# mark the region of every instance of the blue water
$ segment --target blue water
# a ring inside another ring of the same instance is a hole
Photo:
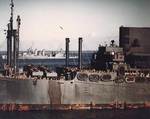
[[[55,69],[57,67],[61,67],[65,66],[65,59],[33,59],[35,60],[31,59],[20,59],[18,62],[19,67],[22,67],[29,64],[38,65],[42,65],[46,66],[51,69]],[[90,52],[86,52],[82,54],[82,63],[84,67],[86,67],[90,66],[91,61],[94,50],[92,53],[92,51]],[[78,66],[78,60],[77,58],[75,59],[69,59],[69,65],[72,66]],[[6,63],[6,60],[1,60],[0,63],[0,69],[2,68],[4,63]],[[77,53],[74,55],[77,56]]]
[[[137,109],[135,110],[109,110],[89,111],[82,111],[84,110],[78,111],[41,111],[23,112],[0,112],[0,119],[150,119],[150,110],[148,109]]]

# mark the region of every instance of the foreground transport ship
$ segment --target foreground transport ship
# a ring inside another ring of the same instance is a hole
[[[68,68],[68,52],[66,52],[66,68],[63,73],[59,70],[57,77],[49,76],[45,74],[45,70],[44,69],[42,77],[34,76],[30,71],[28,77],[21,75],[17,75],[17,69],[16,62],[18,50],[19,50],[17,46],[19,42],[19,31],[20,21],[18,16],[18,29],[16,30],[13,29],[13,0],[11,0],[11,12],[10,27],[8,24],[7,41],[7,65],[5,71],[5,76],[0,76],[0,110],[7,111],[18,111],[41,110],[61,110],[96,109],[117,109],[140,108],[150,108],[150,73],[149,69],[132,69],[123,62],[124,57],[123,56],[122,49],[114,45],[113,40],[110,47],[104,47],[100,46],[98,52],[93,57],[92,66],[99,71],[91,70],[82,70],[81,67],[81,52],[79,52],[79,69],[73,68]],[[14,49],[12,54],[12,38],[14,41]],[[83,39],[79,38],[79,43],[80,45]],[[11,75],[10,70],[13,69],[13,75]],[[68,45],[66,45],[66,51],[68,51]],[[79,45],[79,51],[83,48]],[[67,44],[70,39],[66,39]],[[13,34],[15,30],[16,34]]]
[[[144,82],[127,82],[125,81],[121,83],[116,82],[112,79],[116,77],[113,73],[114,77],[112,77],[110,81],[105,81],[104,74],[103,77],[104,79],[99,80],[98,76],[102,73],[93,73],[81,72],[83,73],[78,73],[74,80],[48,80],[44,79],[38,80],[31,79],[19,80],[21,79],[4,78],[0,80],[0,110],[7,110],[11,111],[16,110],[20,111],[35,110],[57,110],[80,109],[112,109],[119,108],[117,109],[134,108],[140,108],[149,107],[150,97],[150,83],[148,80]]]

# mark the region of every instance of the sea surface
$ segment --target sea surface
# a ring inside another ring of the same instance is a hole
[[[64,67],[65,65],[65,58],[63,59],[59,59],[55,58],[57,59],[20,59],[18,60],[18,64],[17,64],[20,68],[24,68],[22,67],[30,64],[37,66],[38,65],[40,65],[46,66],[50,69],[55,70],[57,66],[58,67]],[[86,67],[90,66],[92,57],[94,52],[95,51],[84,51],[82,55],[82,66],[84,67]],[[69,66],[74,66],[74,67],[78,66],[78,58],[70,58],[69,61]],[[0,70],[4,68],[3,67],[6,62],[6,60],[2,60],[0,57]],[[70,56],[77,56],[78,54],[78,52],[77,52],[73,54],[70,54]]]
[[[0,112],[0,119],[150,119],[150,109],[133,109],[131,110],[89,110],[71,111],[39,111],[21,112]]]

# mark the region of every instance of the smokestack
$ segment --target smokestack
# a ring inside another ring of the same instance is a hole
[[[69,38],[66,38],[66,67],[70,66],[69,65],[69,42],[70,42]]]
[[[82,67],[82,43],[83,41],[81,37],[79,37],[79,41],[78,54],[78,68],[81,69]]]

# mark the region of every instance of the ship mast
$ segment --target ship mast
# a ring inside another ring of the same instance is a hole
[[[17,61],[19,53],[19,36],[20,22],[21,20],[19,15],[17,18],[17,29],[14,29],[13,26],[14,8],[14,2],[15,1],[11,0],[10,6],[11,10],[10,22],[8,23],[7,38],[7,64],[13,71],[14,75],[16,75],[16,72],[18,68],[17,67]]]
[[[10,3],[11,9],[11,15],[10,19],[11,29],[12,34],[11,34],[13,37],[13,13],[14,9],[12,8],[14,8],[14,4],[13,0],[11,0],[11,5]]]
[[[14,4],[13,0],[11,0],[11,5],[10,3],[11,8],[11,12],[10,23],[10,30],[11,34],[10,39],[10,45],[11,43],[10,48],[11,52],[10,53],[10,60],[11,58],[10,66],[13,66],[12,59],[13,61],[12,50],[13,44],[12,43],[14,39],[14,35],[13,30],[14,32],[13,27],[13,16],[14,8]]]
[[[19,48],[20,34],[20,30],[21,20],[19,14],[17,17],[17,21],[16,19],[17,23],[17,32],[16,37],[17,35],[16,40],[16,44],[15,42],[16,46],[15,48],[16,50],[16,56],[15,54],[16,58],[16,71],[20,70],[18,68],[18,64],[19,52]]]
[[[11,12],[10,16],[11,14],[10,18],[10,22],[8,24],[7,38],[7,63],[11,68],[12,66],[12,59],[13,61],[12,54],[12,47],[13,33],[13,13],[14,9],[12,8],[14,8],[14,4],[13,0],[11,0],[10,6],[11,8]]]

